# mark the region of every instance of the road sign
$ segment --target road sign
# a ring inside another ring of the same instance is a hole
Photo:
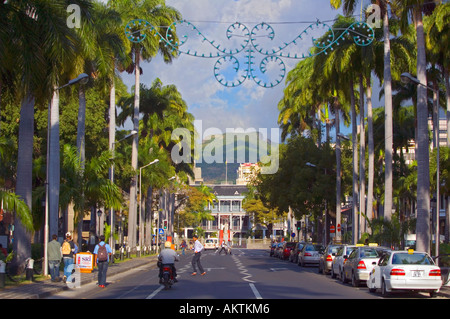
[[[164,235],[164,229],[160,228],[159,230],[159,234],[162,235]]]
[[[332,225],[330,227],[330,233],[335,233],[335,227],[336,226]]]
[[[337,226],[337,231],[340,232],[341,232],[341,226],[339,223]]]
[[[292,231],[291,237],[295,237],[296,234],[293,232]]]

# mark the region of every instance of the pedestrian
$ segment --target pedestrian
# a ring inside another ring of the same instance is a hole
[[[74,256],[78,251],[78,247],[77,246],[72,240],[72,236],[70,232],[66,232],[66,238],[63,243],[61,249],[64,265],[64,275],[63,282],[66,282],[67,280],[71,275],[73,270]]]
[[[228,250],[227,248],[228,248],[224,240],[222,241],[221,250],[219,252],[219,256],[223,250],[224,251],[226,255]]]
[[[193,276],[197,274],[197,271],[196,266],[198,266],[202,276],[206,274],[206,273],[203,268],[200,261],[201,253],[202,252],[204,247],[203,246],[198,240],[198,236],[196,235],[193,236],[194,244],[194,255],[192,259],[193,272],[192,275]]]
[[[182,254],[184,257],[185,253],[185,250],[187,246],[186,241],[184,240],[182,240],[182,242],[180,246],[181,246],[182,250]]]
[[[3,254],[5,259],[6,259],[6,258],[8,254],[7,255],[7,251],[2,245],[1,243],[0,245],[0,253],[1,253]]]
[[[53,233],[52,238],[52,239],[48,244],[47,248],[48,266],[51,279],[52,282],[57,282],[61,281],[60,274],[60,265],[62,257],[62,250],[61,245],[57,240],[57,235]]]
[[[105,243],[105,239],[104,235],[100,235],[100,242],[95,246],[94,251],[94,261],[95,259],[97,264],[98,270],[98,287],[105,288],[107,272],[108,269],[109,257],[112,252],[112,250],[109,244]]]

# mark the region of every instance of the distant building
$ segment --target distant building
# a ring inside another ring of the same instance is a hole
[[[254,163],[241,163],[237,171],[237,174],[236,185],[247,185],[258,173],[260,169],[259,165]]]

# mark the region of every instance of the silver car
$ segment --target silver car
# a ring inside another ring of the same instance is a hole
[[[343,257],[348,257],[351,253],[356,247],[356,245],[342,245],[338,250],[332,262],[331,272],[330,273],[332,278],[335,278],[339,276],[342,281],[343,278],[343,267],[344,263],[347,259]]]
[[[323,253],[320,257],[319,264],[319,268],[318,272],[321,273],[327,274],[331,272],[332,268],[333,261],[335,258],[336,254],[338,251],[342,246],[343,245],[333,244],[329,244],[325,249]]]
[[[374,267],[378,262],[380,258],[379,250],[374,247],[366,246],[357,246],[353,251],[348,257],[347,261],[343,264],[343,276],[342,280],[344,283],[351,280],[353,286],[355,287],[359,286],[361,281],[367,281],[371,272]]]
[[[318,265],[320,257],[320,255],[323,251],[324,249],[323,245],[319,244],[315,244],[307,243],[303,248],[298,256],[298,264],[302,266],[303,267],[307,265],[305,264],[314,264]]]

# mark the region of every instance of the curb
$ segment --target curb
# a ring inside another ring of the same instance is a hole
[[[20,284],[17,286],[7,287],[0,290],[0,299],[39,299],[46,298],[54,294],[70,289],[67,285],[61,282],[57,283],[53,283],[49,278],[42,281]],[[107,275],[111,276],[126,272],[142,265],[148,264],[153,262],[156,267],[156,255],[143,257],[137,257],[123,262],[110,264]],[[97,281],[97,271],[95,270],[90,273],[81,273],[81,285]]]

